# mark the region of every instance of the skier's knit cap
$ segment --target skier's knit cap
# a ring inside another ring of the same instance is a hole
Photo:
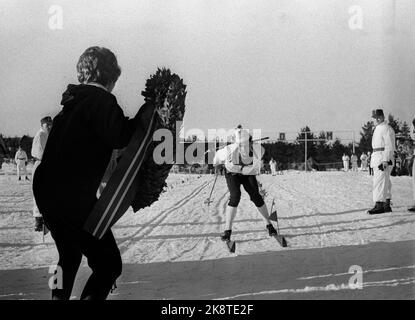
[[[235,142],[238,143],[247,143],[250,139],[249,131],[246,129],[237,129],[235,133]]]
[[[372,111],[372,118],[384,117],[384,114],[382,109],[376,109]]]

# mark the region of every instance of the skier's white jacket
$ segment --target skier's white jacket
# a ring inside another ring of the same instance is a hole
[[[232,173],[239,173],[245,175],[256,175],[260,174],[262,153],[262,149],[260,145],[258,149],[254,147],[252,159],[249,157],[248,153],[241,149],[237,143],[233,143],[223,148],[218,150],[215,155],[213,161],[213,165],[215,166],[220,164],[224,164],[227,170]],[[250,165],[243,165],[249,163],[249,160],[252,160]]]
[[[372,142],[373,154],[372,152],[370,167],[374,168],[378,167],[382,162],[394,161],[395,141],[395,132],[387,123],[383,122],[381,124],[377,125],[374,131],[372,138]],[[385,148],[381,151],[375,151],[380,148]]]
[[[32,144],[31,155],[39,160],[43,159],[42,158],[48,137],[48,132],[42,128],[36,133]]]

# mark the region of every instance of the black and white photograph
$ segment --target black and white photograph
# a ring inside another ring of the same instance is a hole
[[[272,310],[271,304],[256,304],[264,300],[415,300],[415,4],[410,0],[0,0],[0,67],[2,78],[0,97],[0,300],[144,300],[158,304],[142,304],[161,319],[186,318],[249,318]]]

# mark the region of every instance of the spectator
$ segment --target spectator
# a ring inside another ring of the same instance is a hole
[[[15,155],[15,159],[17,170],[18,181],[21,181],[21,175],[25,175],[25,179],[28,180],[29,180],[27,173],[26,166],[28,159],[26,152],[23,150],[21,146],[20,145]]]

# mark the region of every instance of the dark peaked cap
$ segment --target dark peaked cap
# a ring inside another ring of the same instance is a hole
[[[383,117],[384,117],[384,114],[382,109],[375,109],[377,110],[373,110],[372,113],[372,118]]]

